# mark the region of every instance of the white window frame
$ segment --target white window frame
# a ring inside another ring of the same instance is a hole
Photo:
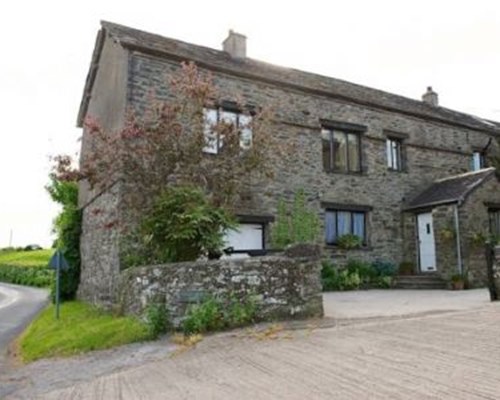
[[[472,166],[472,171],[478,171],[484,168],[485,168],[485,156],[483,152],[479,151],[474,151],[472,155],[472,161],[471,168]]]
[[[402,141],[403,140],[391,137],[386,138],[386,150],[387,166],[389,170],[398,171],[402,171]]]
[[[218,154],[223,146],[224,137],[213,131],[213,125],[217,124],[222,121],[225,121],[229,123],[235,123],[236,127],[239,131],[240,141],[240,148],[244,150],[248,149],[252,146],[253,140],[253,134],[251,126],[252,122],[252,116],[236,110],[221,108],[203,108],[204,118],[204,133],[206,144],[203,150],[204,153],[213,154]]]

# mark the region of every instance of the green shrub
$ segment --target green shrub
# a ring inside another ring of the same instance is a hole
[[[393,279],[393,277],[391,276],[380,276],[376,278],[374,283],[376,287],[385,289],[390,288],[392,287]]]
[[[138,235],[139,243],[134,243],[127,251],[124,261],[132,264],[192,261],[203,255],[219,254],[224,245],[224,233],[229,229],[235,228],[237,224],[227,211],[211,204],[202,190],[196,188],[184,186],[185,187],[170,187],[160,194],[154,203],[152,208],[146,215],[140,226]]]
[[[2,282],[39,287],[50,287],[54,279],[54,273],[51,269],[39,267],[30,267],[16,266],[2,265],[0,268],[0,281]]]
[[[229,327],[238,327],[246,325],[254,321],[256,316],[257,306],[255,302],[253,297],[250,297],[244,301],[238,300],[234,295],[230,296],[228,305],[224,308],[224,320],[225,324]]]
[[[393,263],[389,261],[381,260],[377,260],[372,263],[372,267],[376,272],[378,276],[392,276],[396,275],[397,269],[396,265]]]
[[[368,263],[361,260],[355,259],[349,259],[346,265],[346,269],[351,273],[357,273],[360,279],[360,280],[364,287],[368,287],[373,282],[377,275],[377,271]]]
[[[221,305],[219,301],[212,297],[211,297],[200,303],[189,307],[182,325],[182,329],[184,334],[188,335],[210,331],[219,330],[224,327],[224,317]]]
[[[181,327],[185,335],[189,335],[199,333],[243,326],[254,321],[256,315],[257,307],[255,302],[251,296],[243,299],[237,299],[234,295],[230,295],[228,299],[209,297],[199,304],[193,305],[188,308],[186,315]]]
[[[340,270],[335,266],[328,261],[324,261],[321,274],[322,283],[324,291],[337,291],[352,290],[359,289],[361,283],[361,279],[359,274],[357,270],[350,270],[346,268],[341,270]]]
[[[53,231],[57,234],[56,247],[61,250],[68,263],[69,268],[60,272],[60,300],[70,300],[75,299],[80,279],[80,241],[82,217],[81,211],[78,207],[78,183],[75,181],[65,181],[57,180],[54,175],[51,175],[51,182],[46,188],[54,202],[62,205],[62,210],[54,221]],[[55,282],[51,289],[51,294],[53,300],[55,297]]]
[[[273,247],[280,249],[285,248],[287,245],[301,243],[314,243],[318,241],[320,224],[317,214],[306,206],[306,198],[304,190],[301,189],[295,194],[292,211],[290,213],[283,199],[279,199],[277,218],[273,225],[271,238]]]
[[[348,250],[360,248],[362,244],[362,240],[359,236],[352,234],[346,234],[339,237],[337,243],[338,247],[345,250]]]
[[[164,302],[151,302],[147,307],[145,311],[146,323],[150,332],[152,338],[156,338],[162,334],[168,331],[170,327],[169,319],[169,315],[168,311]]]

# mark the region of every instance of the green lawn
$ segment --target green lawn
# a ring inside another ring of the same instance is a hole
[[[22,335],[19,341],[19,349],[22,360],[28,362],[42,358],[75,355],[93,350],[104,349],[129,343],[148,340],[152,337],[147,325],[132,317],[117,317],[92,307],[82,302],[73,301],[63,303],[60,310],[60,320],[55,320],[55,305],[50,305],[35,319]]]
[[[24,251],[4,250],[0,252],[0,282],[12,283],[31,286],[44,287],[50,286],[53,280],[54,272],[48,268],[48,263],[54,251],[53,249],[42,249],[44,250]]]
[[[6,265],[10,266],[33,267],[46,267],[51,257],[54,252],[54,249],[42,249],[44,250],[24,251],[0,251],[0,267]]]

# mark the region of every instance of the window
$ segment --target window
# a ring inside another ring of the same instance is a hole
[[[474,151],[472,156],[471,165],[471,170],[473,171],[477,171],[486,167],[486,161],[484,153],[480,151]]]
[[[325,239],[327,244],[333,245],[337,243],[339,237],[348,234],[352,234],[357,236],[361,239],[363,244],[366,244],[366,212],[362,211],[336,210],[328,209],[325,213]]]
[[[333,129],[327,129],[323,128],[321,133],[323,154],[323,166],[326,171],[361,172],[360,136],[359,134],[346,132]]]
[[[203,150],[205,153],[216,154],[222,149],[223,145],[224,137],[216,132],[214,132],[214,126],[221,122],[233,125],[239,131],[240,141],[240,147],[243,149],[247,149],[251,147],[252,143],[252,132],[251,127],[252,117],[233,110],[204,108],[204,119],[205,123],[204,128],[204,132],[206,144]]]
[[[264,232],[265,228],[263,223],[242,223],[234,230],[228,231],[224,237],[225,247],[232,247],[234,252],[242,252],[250,250],[261,250],[265,248]]]
[[[387,165],[389,170],[402,171],[402,141],[399,139],[391,138],[387,138],[386,143]]]
[[[489,212],[490,232],[493,236],[500,237],[500,209],[490,209]]]

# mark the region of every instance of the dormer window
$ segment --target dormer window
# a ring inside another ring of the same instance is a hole
[[[477,171],[486,167],[486,158],[484,152],[478,151],[474,151],[472,156],[471,165],[471,170],[473,171]]]
[[[219,134],[214,128],[218,123],[225,123],[231,125],[238,130],[240,141],[240,147],[243,149],[247,149],[251,147],[252,143],[252,132],[251,125],[252,119],[251,115],[244,114],[236,110],[220,108],[204,108],[204,126],[205,146],[202,150],[206,153],[213,154],[218,154],[222,148],[224,143],[224,135]]]

